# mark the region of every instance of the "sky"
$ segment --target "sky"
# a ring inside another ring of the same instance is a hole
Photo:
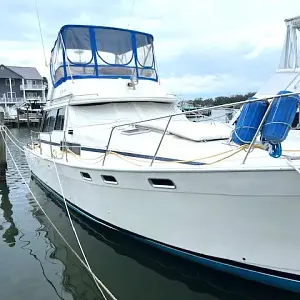
[[[37,0],[47,60],[49,62],[50,52],[60,27],[66,24],[88,24],[128,28],[151,33],[154,37],[156,56],[162,85],[170,92],[181,96],[186,99],[192,99],[196,97],[211,97],[256,91],[272,74],[278,66],[285,33],[284,19],[300,15],[300,0],[254,0],[248,1],[234,0],[82,0]],[[45,64],[35,7],[35,0],[1,0],[0,35],[0,65],[36,66],[42,76],[49,77],[49,71]]]

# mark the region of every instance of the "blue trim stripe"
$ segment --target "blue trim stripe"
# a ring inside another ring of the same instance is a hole
[[[113,151],[116,153],[124,156],[137,158],[148,159],[152,159],[153,157],[154,156],[135,153],[120,151]],[[95,148],[85,147],[81,147],[81,150],[84,151],[100,153],[105,153],[106,150],[104,149]],[[176,159],[164,157],[161,157],[157,156],[156,159],[158,161],[173,162],[180,161],[180,159]],[[193,165],[205,165],[205,163],[199,162],[194,162],[190,161],[192,162],[178,162],[182,164]],[[42,143],[48,144],[54,146],[61,146],[61,144],[59,143],[52,142],[45,140],[41,140]]]
[[[219,259],[214,257],[202,256],[204,255],[189,252],[182,249],[173,247],[169,245],[161,243],[157,241],[149,239],[113,225],[93,216],[71,203],[67,199],[67,203],[70,208],[80,215],[96,223],[120,232],[121,233],[168,253],[178,256],[190,261],[212,268],[216,270],[235,275],[242,278],[258,282],[276,287],[295,292],[300,293],[300,275],[298,280],[292,279],[266,273],[268,272],[272,273],[274,271],[257,267],[254,267],[260,271],[250,269],[253,266],[239,263],[239,266],[234,265],[236,262],[228,260],[225,262],[219,261]],[[62,196],[52,189],[34,174],[32,173],[33,176],[41,186],[53,194],[59,201],[63,202]],[[289,275],[288,273],[284,273],[285,275]],[[295,277],[292,273],[291,275]]]

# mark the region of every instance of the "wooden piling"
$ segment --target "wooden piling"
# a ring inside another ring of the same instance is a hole
[[[30,128],[30,122],[29,115],[29,111],[28,106],[26,110],[27,120],[27,127]]]
[[[1,131],[0,138],[0,181],[6,180],[5,179],[7,167],[6,152],[6,145],[5,141],[6,137],[4,123],[4,112],[3,108],[0,108],[0,133]]]
[[[18,107],[17,109],[17,124],[18,130],[20,127],[20,111]]]

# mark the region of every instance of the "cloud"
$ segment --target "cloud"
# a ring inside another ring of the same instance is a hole
[[[38,0],[39,10],[45,45],[48,58],[60,26],[67,24],[91,24],[112,26],[135,29],[152,33],[155,39],[155,47],[160,71],[166,84],[171,90],[175,90],[189,97],[199,96],[202,92],[212,96],[224,93],[234,93],[242,90],[249,91],[253,90],[259,83],[264,81],[277,67],[285,30],[283,19],[295,16],[295,12],[300,6],[299,0],[253,0],[248,2],[237,0],[226,1],[220,0],[137,0],[133,1],[125,0],[108,1],[80,0],[76,1],[68,0]],[[48,71],[45,67],[35,9],[34,1],[4,1],[1,5],[1,13],[0,26],[3,30],[0,39],[0,63],[19,65],[35,65],[43,75],[48,75]]]
[[[245,93],[251,91],[256,91],[262,83],[258,81],[250,81],[244,77],[236,77],[229,74],[200,75],[187,74],[179,77],[175,77],[162,78],[161,82],[169,89],[172,93],[182,95],[195,95],[208,97],[212,94],[218,95],[221,89],[223,94],[227,95],[239,93]]]

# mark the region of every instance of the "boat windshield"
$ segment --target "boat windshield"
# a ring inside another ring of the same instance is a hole
[[[94,26],[66,25],[61,29],[51,54],[51,75],[53,83],[55,87],[68,79],[95,78],[129,78],[134,76],[139,79],[158,80],[155,64],[153,42],[153,36],[148,34],[135,31],[115,28]]]

